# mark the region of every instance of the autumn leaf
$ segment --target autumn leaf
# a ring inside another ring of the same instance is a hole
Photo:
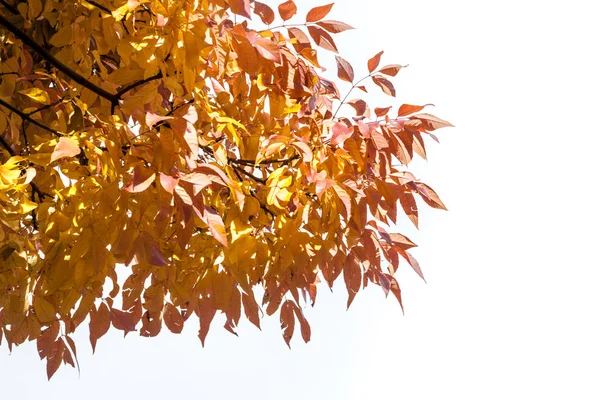
[[[388,65],[381,68],[378,72],[389,76],[396,76],[399,71],[403,68],[405,68],[405,66],[403,66],[395,64],[396,65]]]
[[[336,53],[339,52],[334,42],[332,37],[324,30],[318,27],[314,26],[308,26],[307,28],[310,35],[318,46]]]
[[[51,102],[48,92],[38,88],[32,88],[28,89],[20,90],[19,93],[22,94],[35,101],[42,104],[49,105]]]
[[[338,77],[343,80],[352,83],[354,79],[354,71],[350,63],[341,57],[336,55],[335,59],[337,64],[338,72]]]
[[[199,318],[198,337],[203,347],[215,316],[223,313],[223,329],[238,336],[244,318],[260,328],[262,319],[278,314],[284,340],[289,347],[297,325],[306,343],[312,334],[305,307],[316,305],[318,287],[342,280],[348,292],[348,308],[367,284],[377,285],[403,303],[396,272],[404,260],[422,278],[423,269],[409,251],[417,245],[401,230],[403,213],[417,227],[419,214],[416,197],[432,208],[446,209],[439,195],[410,171],[414,155],[427,157],[425,134],[438,141],[432,131],[452,124],[422,111],[425,106],[402,104],[395,119],[390,116],[392,104],[374,105],[365,97],[370,80],[388,95],[396,95],[392,79],[403,67],[397,64],[380,67],[382,50],[367,61],[368,75],[359,77],[332,37],[353,27],[327,17],[333,12],[333,3],[310,8],[303,23],[291,22],[298,11],[293,0],[278,5],[279,23],[275,23],[276,10],[259,1],[247,0],[81,2],[82,7],[37,0],[20,3],[14,18],[0,15],[0,37],[11,38],[2,44],[0,91],[0,336],[11,349],[34,340],[49,379],[65,364],[78,369],[77,350],[81,327],[89,322],[89,340],[94,353],[99,339],[112,330],[147,337],[182,332],[194,313]],[[336,53],[337,78],[324,70],[324,50]],[[342,93],[338,88],[341,82],[352,83]]]
[[[50,160],[51,163],[57,160],[64,158],[68,158],[76,156],[80,154],[81,150],[78,141],[72,138],[66,137],[61,137],[59,140],[52,153]]]
[[[372,78],[373,82],[382,89],[383,92],[391,96],[395,97],[396,93],[395,89],[392,83],[387,79],[381,75],[374,75]]]
[[[254,3],[254,8],[253,12],[261,18],[262,22],[268,25],[272,23],[274,21],[275,17],[274,11],[267,5],[263,3],[256,1]]]
[[[325,30],[331,33],[336,33],[345,32],[343,31],[354,29],[353,27],[349,25],[339,21],[328,20],[324,20],[322,21],[316,22],[316,24]]]
[[[282,3],[278,6],[278,10],[281,17],[284,21],[286,21],[293,17],[296,14],[297,10],[296,4],[291,0],[289,0],[283,3]]]
[[[369,73],[371,73],[376,70],[376,69],[380,62],[381,57],[384,52],[382,51],[381,51],[378,53],[370,59],[368,61],[368,69]]]
[[[251,18],[250,11],[250,0],[229,0],[229,4],[232,12],[239,15],[243,16],[249,19]]]
[[[401,105],[398,111],[398,117],[406,116],[420,111],[427,106],[433,106],[433,104],[427,104],[423,106],[419,106],[407,104],[402,104],[404,105]]]
[[[306,17],[306,22],[316,22],[322,20],[330,11],[334,4],[335,3],[331,3],[326,5],[315,7],[310,10]]]

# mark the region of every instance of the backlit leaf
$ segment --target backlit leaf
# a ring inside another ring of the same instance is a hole
[[[368,61],[368,69],[369,73],[372,73],[376,69],[380,62],[381,57],[384,52],[382,51],[381,51],[378,53],[370,59]]]
[[[68,137],[61,137],[58,142],[53,151],[49,162],[53,162],[60,159],[73,157],[79,155],[81,151],[79,145],[78,141],[72,138]]]
[[[282,3],[278,6],[278,10],[281,17],[284,21],[286,21],[293,17],[296,14],[297,10],[296,4],[291,0],[289,0],[283,3]]]
[[[338,77],[343,80],[352,83],[354,79],[354,71],[350,63],[341,57],[336,55],[335,59],[337,64],[338,73]]]
[[[334,4],[335,3],[330,3],[332,4],[329,4],[312,8],[308,13],[306,17],[306,22],[314,22],[322,20],[330,11]]]

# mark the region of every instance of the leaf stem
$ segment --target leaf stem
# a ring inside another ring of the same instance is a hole
[[[374,73],[370,73],[355,83],[353,85],[342,100],[340,104],[333,115],[332,119],[334,119],[342,106],[343,105],[344,105],[346,100],[352,91],[362,82],[366,79],[373,76]]]

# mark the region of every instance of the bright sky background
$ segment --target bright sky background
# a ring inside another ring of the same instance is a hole
[[[456,124],[456,128],[438,131],[442,144],[429,143],[429,162],[415,165],[416,175],[436,189],[451,211],[423,211],[420,231],[407,230],[420,247],[415,253],[429,283],[425,284],[407,267],[398,272],[406,313],[403,317],[394,297],[384,298],[380,289],[372,287],[359,294],[349,311],[345,311],[346,291],[340,284],[331,295],[325,286],[320,288],[315,309],[306,310],[313,329],[312,342],[304,345],[297,331],[290,351],[281,338],[278,317],[263,320],[263,332],[244,322],[237,338],[219,327],[224,321],[215,319],[204,350],[198,341],[196,323],[189,324],[181,336],[172,335],[165,329],[158,338],[146,339],[112,332],[100,340],[93,358],[85,329],[76,336],[82,373],[63,366],[49,384],[33,343],[25,344],[9,355],[5,344],[0,350],[0,397],[49,400],[80,396],[88,400],[136,398],[307,399],[600,399],[600,308],[600,261],[595,247],[599,238],[598,183],[600,60],[598,50],[600,26],[596,1],[573,0],[567,3],[555,1],[443,1],[339,0],[329,16],[360,28],[336,37],[341,54],[354,65],[357,76],[366,74],[366,60],[380,50],[386,50],[381,63],[411,64],[396,77],[397,99],[374,95],[377,106],[436,103],[429,111]],[[299,23],[310,7],[326,1],[300,1]],[[320,56],[332,66],[333,54]],[[407,219],[398,229],[408,230]]]

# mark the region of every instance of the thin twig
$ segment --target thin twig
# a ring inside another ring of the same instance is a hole
[[[46,60],[55,66],[59,70],[81,85],[109,101],[113,104],[118,104],[119,99],[116,95],[109,92],[94,84],[58,60],[30,37],[24,33],[3,16],[0,14],[0,24],[7,28],[8,30],[25,44],[36,52]]]
[[[261,165],[274,164],[282,164],[287,165],[291,163],[291,162],[300,158],[300,155],[297,154],[287,159],[269,159],[263,160],[258,163],[252,160],[228,158],[228,161],[235,163],[244,165],[249,166]]]
[[[6,1],[4,0],[0,0],[0,4],[1,4],[12,13],[12,14],[17,15],[19,14],[18,9],[10,4]]]
[[[56,130],[45,125],[30,117],[29,114],[24,113],[8,103],[0,99],[0,104],[19,116],[23,121],[27,121],[41,128],[58,136],[64,136],[64,134]]]
[[[370,73],[370,74],[364,77],[354,84],[353,85],[342,100],[340,104],[333,115],[332,119],[334,119],[342,106],[343,105],[344,105],[346,100],[350,94],[361,82],[370,77],[375,73]]]
[[[257,177],[250,173],[246,171],[242,168],[237,165],[232,165],[233,168],[241,173],[262,184],[266,184],[266,179],[264,179]]]

